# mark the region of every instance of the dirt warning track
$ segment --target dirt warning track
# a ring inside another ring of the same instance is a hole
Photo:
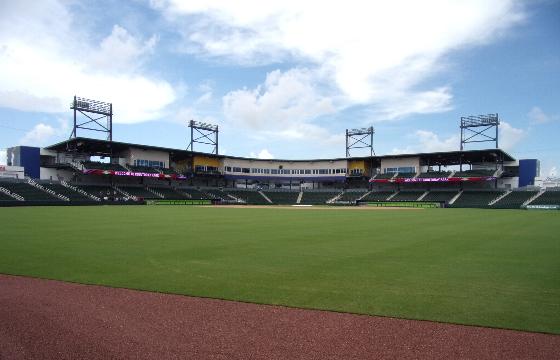
[[[560,336],[476,327],[308,310],[137,291],[4,275],[0,275],[0,359],[381,359],[450,359],[560,359]]]

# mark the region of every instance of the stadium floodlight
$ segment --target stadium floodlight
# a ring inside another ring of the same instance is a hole
[[[375,132],[373,126],[365,128],[351,129],[346,129],[346,157],[350,157],[350,149],[370,148],[370,156],[373,156],[375,154],[373,148],[373,135]]]
[[[499,142],[498,143],[499,134],[498,129],[500,122],[498,114],[481,115],[461,117],[460,127],[461,131],[461,137],[460,150],[464,151],[464,145],[468,143],[495,142],[495,147],[498,148]]]
[[[211,153],[218,155],[218,139],[219,129],[217,125],[190,120],[188,125],[191,130],[190,142],[186,150],[194,151],[194,143],[209,145],[213,146]]]
[[[78,129],[107,133],[107,140],[112,141],[112,117],[113,113],[112,108],[112,104],[95,100],[75,96],[70,106],[70,107],[74,112],[74,120],[73,127],[70,138],[76,138]],[[78,119],[78,114],[82,114],[84,118]]]

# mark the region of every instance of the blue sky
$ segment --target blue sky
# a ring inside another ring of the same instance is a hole
[[[182,148],[188,144],[187,120],[193,119],[220,125],[220,152],[232,155],[284,158],[315,158],[344,157],[344,129],[373,125],[377,131],[373,143],[377,154],[425,151],[456,150],[459,146],[459,118],[466,115],[499,113],[502,120],[500,146],[518,158],[539,158],[545,176],[560,169],[560,41],[560,1],[395,1],[388,4],[358,1],[334,2],[330,4],[296,1],[201,1],[157,0],[113,1],[46,0],[34,1],[0,2],[0,159],[5,148],[16,145],[43,146],[69,138],[72,114],[68,107],[74,94],[114,103],[114,140]]]

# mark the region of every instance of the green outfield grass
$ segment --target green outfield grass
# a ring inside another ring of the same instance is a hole
[[[86,283],[253,302],[398,317],[556,333],[560,333],[560,211],[544,211],[455,209],[390,210],[312,209],[275,208],[249,209],[179,206],[94,206],[88,207],[38,207],[0,208],[0,273],[24,275]]]

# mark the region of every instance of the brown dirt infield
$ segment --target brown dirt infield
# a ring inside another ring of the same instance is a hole
[[[0,359],[405,359],[560,359],[560,336],[544,334],[377,317],[261,305],[84,285],[14,276],[0,275]]]

